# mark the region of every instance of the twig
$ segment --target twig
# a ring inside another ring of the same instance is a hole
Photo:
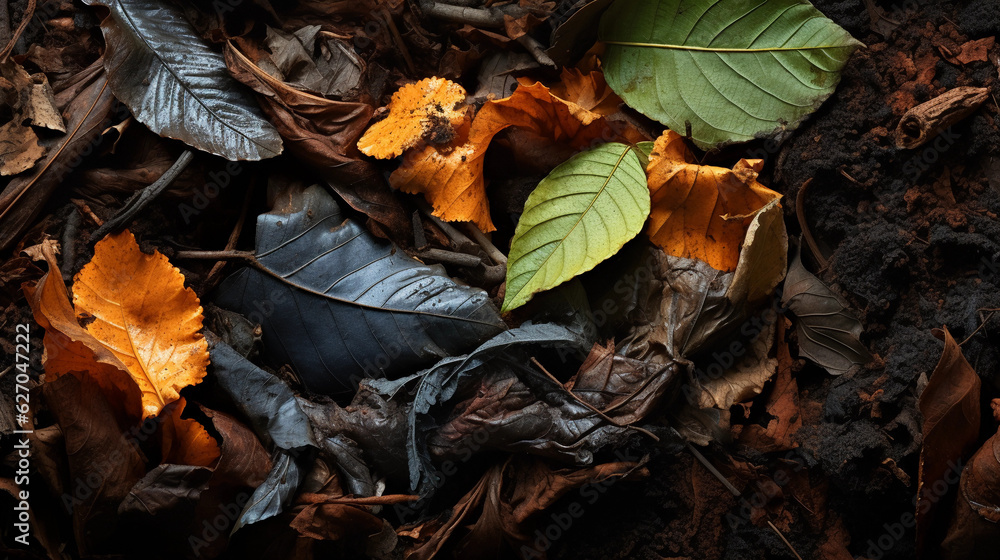
[[[144,208],[171,184],[176,178],[187,166],[193,158],[193,153],[186,149],[168,170],[163,173],[156,181],[131,196],[115,216],[103,224],[90,238],[89,243],[93,244],[109,233],[116,231],[124,227]]]
[[[87,203],[79,199],[71,199],[71,202],[76,205],[80,212],[91,220],[95,225],[99,227],[103,225],[104,221],[94,213]]]
[[[493,9],[486,9],[452,5],[436,2],[432,0],[421,0],[420,5],[421,10],[429,17],[480,27],[502,28],[504,24],[503,12]]]
[[[253,191],[252,182],[250,188],[247,188],[243,203],[238,220],[227,241],[225,248],[226,252],[234,249],[242,231]],[[224,260],[219,260],[212,268],[206,278],[205,284],[210,287],[214,286],[213,278],[219,274],[226,264]]]
[[[63,258],[60,272],[65,280],[71,279],[77,253],[75,245],[79,236],[79,229],[81,222],[81,214],[77,211],[71,211],[67,218],[61,241]]]
[[[400,34],[389,12],[386,8],[382,8],[381,14],[387,25],[400,53],[401,53],[407,66],[407,67],[411,74],[416,74],[416,71],[414,63],[409,51]]]
[[[223,250],[218,251],[185,250],[175,252],[173,257],[183,259],[198,259],[217,260],[238,259],[250,261],[256,263],[255,253],[251,251]]]
[[[589,403],[583,400],[577,395],[568,389],[556,378],[533,356],[530,361],[553,382],[564,390],[577,402],[590,410],[606,421],[616,426],[634,430],[644,434],[650,437],[655,441],[660,441],[660,438],[651,432],[643,428],[630,424],[622,423],[610,417]]]
[[[539,64],[553,68],[558,66],[545,52],[543,46],[534,38],[527,34],[524,34],[517,37],[516,41],[524,47],[535,59]]]
[[[481,259],[477,256],[434,248],[428,248],[416,254],[421,258],[464,267],[477,267],[483,264]]]
[[[470,247],[478,247],[473,241],[449,224],[434,216],[431,209],[426,203],[418,202],[417,206],[452,242],[457,250],[464,252]]]
[[[898,148],[914,149],[932,139],[952,125],[963,119],[976,110],[987,98],[990,92],[989,88],[958,87],[913,108],[906,112],[901,119],[896,131],[896,144]]]
[[[958,344],[961,347],[966,343],[985,326],[992,317],[996,312],[996,310],[992,310],[989,314],[983,321],[968,337]]]
[[[787,539],[779,529],[769,520],[766,520],[768,524],[772,529],[779,537],[788,548],[795,556],[798,560],[802,560],[801,556],[798,553],[791,543]]]
[[[796,195],[795,205],[796,211],[796,217],[798,221],[804,237],[810,249],[822,268],[826,268],[828,263],[827,259],[822,255],[809,227],[805,214],[804,206],[805,194],[813,179],[809,178],[802,185]]]
[[[484,233],[473,223],[465,223],[464,228],[471,236],[482,248],[487,255],[492,259],[494,263],[506,267],[507,261],[506,255],[498,249]]]
[[[34,16],[36,5],[36,0],[28,0],[28,3],[18,27],[10,36],[2,51],[0,51],[0,62],[5,61],[12,51],[21,35],[24,31],[31,20]]]

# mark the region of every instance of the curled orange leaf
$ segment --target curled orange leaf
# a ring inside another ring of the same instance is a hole
[[[464,117],[466,92],[460,85],[442,78],[428,78],[403,87],[394,94],[388,106],[389,113],[386,118],[372,125],[358,141],[358,147],[364,154],[381,159],[389,159],[400,155],[407,149],[416,145],[423,139],[429,144],[447,144],[454,136],[453,128],[461,123]]]
[[[456,126],[456,133],[451,142],[440,146],[425,143],[406,155],[402,164],[389,178],[393,187],[411,194],[423,194],[432,205],[435,216],[448,221],[472,221],[483,231],[495,231],[490,215],[483,169],[483,159],[493,137],[505,128],[513,126],[539,137],[577,149],[582,149],[594,143],[618,140],[637,141],[643,139],[619,132],[599,113],[553,94],[549,88],[540,83],[521,83],[510,97],[485,103],[468,127],[465,122]],[[598,93],[585,93],[590,86],[578,84],[566,88],[586,98],[588,104],[597,101]],[[599,109],[600,103],[590,108]]]
[[[219,458],[221,452],[218,444],[201,423],[191,418],[182,418],[182,414],[186,406],[186,400],[182,396],[178,400],[164,408],[162,417],[161,440],[162,463],[209,467]]]
[[[184,276],[161,253],[143,254],[130,231],[106,237],[96,245],[93,259],[76,275],[74,283],[74,306],[88,333],[106,347],[123,364],[141,392],[144,417],[155,416],[166,405],[178,399],[181,388],[198,383],[205,375],[209,357],[206,341],[200,333],[202,326],[202,310],[198,298],[190,288],[184,288]]]
[[[694,156],[679,134],[669,130],[656,140],[647,168],[648,185],[651,192],[651,211],[646,231],[650,239],[670,255],[703,260],[717,270],[726,271],[735,270],[746,231],[755,213],[767,203],[782,196],[755,181],[763,165],[763,159],[742,159],[731,169],[698,165]]]

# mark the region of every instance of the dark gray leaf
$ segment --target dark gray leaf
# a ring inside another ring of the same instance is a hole
[[[412,370],[438,358],[456,354],[502,331],[506,327],[483,290],[460,285],[445,275],[443,267],[422,265],[393,246],[376,239],[355,222],[345,219],[333,198],[318,185],[287,196],[283,205],[257,218],[257,267],[242,269],[222,283],[216,304],[241,312],[263,327],[263,343],[270,360],[277,364],[291,364],[309,390],[321,393],[353,392],[358,381],[367,376],[392,376]]]
[[[872,356],[858,338],[864,329],[860,322],[841,299],[816,277],[805,269],[801,262],[801,254],[796,254],[786,277],[782,301],[796,316],[796,329],[800,354],[824,368],[832,375],[845,374],[854,364],[866,364]]]
[[[308,464],[302,457],[295,457],[287,450],[279,449],[274,459],[272,469],[263,483],[258,486],[234,524],[233,534],[242,527],[267,519],[281,513],[285,505],[289,503],[296,493],[307,472],[299,463]]]
[[[273,157],[281,153],[282,145],[278,132],[262,114],[252,94],[228,74],[222,55],[213,51],[194,31],[181,12],[169,3],[155,0],[84,0],[88,5],[99,4],[109,7],[112,15],[101,23],[107,45],[104,61],[114,95],[127,105],[137,120],[158,134],[180,140],[196,148],[233,160],[258,160]]]
[[[419,380],[408,421],[407,455],[411,487],[426,495],[432,488],[430,457],[421,435],[433,428],[434,421],[429,414],[432,408],[451,399],[456,394],[463,379],[489,371],[500,370],[511,371],[512,364],[527,364],[529,357],[527,351],[531,349],[556,348],[565,351],[567,356],[582,353],[587,348],[579,335],[562,326],[550,324],[525,324],[520,327],[500,333],[467,355],[445,358],[432,367],[412,377]],[[388,395],[399,389],[393,382],[374,380],[369,383],[376,390]]]
[[[209,468],[185,465],[169,464],[161,464],[147,473],[142,479],[135,484],[121,504],[118,511],[120,515],[138,514],[155,516],[163,514],[192,517],[200,495],[214,472]]]
[[[226,344],[217,340],[215,336],[210,335],[210,355],[214,376],[220,386],[229,396],[234,404],[247,419],[263,442],[288,450],[304,447],[318,447],[307,416],[301,409],[294,394],[284,381],[251,363]]]
[[[597,28],[601,17],[613,0],[579,0],[571,9],[576,6],[581,5],[576,11],[554,29],[550,42],[551,46],[546,52],[554,61],[561,65],[566,65],[570,63],[589,49],[597,39]]]

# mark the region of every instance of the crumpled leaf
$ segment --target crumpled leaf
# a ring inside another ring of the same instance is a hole
[[[761,135],[793,129],[834,91],[843,68],[852,52],[863,45],[804,0],[780,0],[757,4],[736,0],[720,0],[709,4],[698,0],[617,0],[602,16],[599,38],[607,46],[602,59],[608,81],[630,106],[682,134],[690,126],[692,139],[699,148],[707,149],[723,143],[747,141]]]
[[[511,243],[503,311],[508,311],[524,304],[537,292],[547,290],[591,269],[614,254],[640,231],[649,213],[649,200],[640,161],[630,146],[618,143],[609,143],[575,156],[552,171],[528,197]]]
[[[816,277],[806,270],[801,261],[801,256],[798,252],[789,267],[781,302],[788,307],[796,317],[796,329],[800,354],[827,370],[832,375],[845,374],[853,365],[863,365],[871,359],[871,355],[859,339],[864,328],[853,313],[839,297]]]
[[[784,339],[786,325],[791,326],[786,317],[778,320],[778,331],[776,346],[777,372],[775,376],[775,382],[770,392],[766,406],[766,412],[771,419],[764,426],[754,423],[739,427],[739,442],[764,453],[770,453],[790,450],[799,446],[795,433],[803,426],[802,412],[800,409],[798,383],[792,372],[794,363],[791,356],[788,344]]]
[[[406,239],[412,235],[412,226],[408,215],[389,187],[381,171],[369,160],[362,158],[355,145],[373,114],[373,108],[367,104],[331,100],[298,90],[271,76],[259,68],[243,50],[250,52],[252,46],[245,41],[235,40],[225,45],[224,56],[229,70],[235,78],[255,91],[262,108],[281,135],[290,154],[315,168],[351,207],[365,214],[393,234],[395,239]]]
[[[545,51],[557,64],[564,65],[577,58],[591,45],[597,40],[597,30],[600,19],[603,14],[611,4],[613,0],[588,0],[567,18],[553,27],[553,31],[549,42],[551,46]],[[575,8],[581,2],[577,2],[571,7]]]
[[[652,241],[673,256],[704,260],[717,270],[728,272],[736,269],[741,246],[752,218],[757,211],[769,202],[780,198],[780,194],[765,187],[755,180],[763,165],[763,160],[740,160],[732,170],[717,167],[700,165],[680,134],[667,130],[655,143],[647,168],[649,189],[651,193],[651,210],[646,232]]]
[[[622,342],[622,352],[633,358],[661,362],[690,357],[729,337],[743,325],[748,318],[760,308],[784,278],[787,265],[787,238],[780,206],[775,199],[756,213],[749,226],[735,272],[726,273],[714,269],[704,261],[670,256],[657,249],[649,251],[641,264],[643,274],[632,274],[632,279],[646,278],[645,284],[637,286],[637,304],[631,312],[633,327]]]
[[[142,414],[141,394],[138,385],[131,379],[126,367],[112,351],[79,324],[55,257],[55,247],[50,244],[42,244],[41,249],[50,269],[35,285],[24,285],[24,291],[36,321],[45,331],[43,342],[45,350],[42,361],[49,383],[71,372],[88,372],[104,393],[120,410],[120,420],[138,420]]]
[[[774,343],[774,322],[767,325],[756,335],[746,352],[733,366],[728,368],[720,375],[701,380],[686,393],[696,395],[695,404],[701,408],[715,408],[726,411],[736,403],[747,401],[760,394],[767,382],[773,377],[777,370],[778,363],[776,358],[768,356]]]
[[[919,399],[918,407],[924,419],[922,428],[923,440],[920,456],[917,491],[916,529],[918,550],[922,550],[929,532],[941,523],[938,503],[946,498],[929,489],[943,479],[953,465],[965,460],[973,452],[979,435],[980,419],[980,394],[981,380],[962,354],[961,348],[945,327],[933,333],[945,343],[941,357]]]
[[[103,238],[95,247],[93,258],[74,278],[74,305],[78,316],[87,320],[86,330],[110,350],[125,367],[142,392],[143,417],[155,416],[166,405],[178,399],[181,388],[199,383],[204,376],[209,359],[207,344],[199,332],[202,327],[202,308],[193,290],[184,286],[184,276],[161,254],[146,255],[142,253],[132,234],[126,231]]]
[[[281,138],[275,128],[262,116],[254,98],[229,75],[221,55],[211,50],[195,32],[178,8],[153,0],[86,0],[87,5],[100,4],[108,7],[112,14],[101,23],[107,46],[104,62],[115,96],[128,106],[135,118],[157,134],[180,140],[196,148],[232,160],[258,160],[277,156],[282,152]]]
[[[584,350],[580,336],[564,327],[552,324],[524,324],[517,328],[502,332],[466,355],[445,358],[430,368],[408,377],[395,380],[378,379],[369,381],[368,385],[381,394],[392,397],[408,383],[418,380],[408,417],[407,456],[411,488],[425,495],[430,494],[433,469],[423,436],[434,428],[435,423],[431,411],[454,397],[467,379],[486,379],[488,372],[499,371],[499,375],[510,376],[511,364],[525,364],[528,360],[527,352],[532,349],[560,348],[568,355]],[[585,463],[589,454],[568,449],[566,453]],[[553,447],[557,456],[563,447],[541,440],[538,445]],[[535,398],[528,394],[520,396],[532,402]],[[515,433],[524,434],[528,433],[514,428]],[[578,406],[592,415],[591,411],[580,405]],[[503,377],[499,382],[507,381],[510,377]]]
[[[57,107],[52,89],[45,74],[41,73],[30,75],[19,65],[11,60],[0,62],[0,75],[9,82],[13,88],[7,92],[7,102],[15,115],[13,121],[20,125],[30,125],[65,133],[66,129],[64,121]]]
[[[234,523],[232,530],[234,533],[243,527],[275,516],[282,512],[286,504],[290,503],[306,473],[294,456],[288,450],[278,449],[272,459],[273,465],[266,479],[256,489]]]
[[[263,344],[272,362],[292,365],[310,390],[322,393],[353,392],[358,381],[367,376],[393,375],[431,360],[462,351],[506,328],[482,290],[458,285],[444,274],[441,266],[424,266],[388,244],[377,241],[351,220],[345,220],[336,202],[320,187],[314,186],[287,196],[272,211],[258,217],[256,268],[246,268],[229,277],[219,289],[218,304],[246,315],[263,326]]]
[[[950,560],[973,560],[990,557],[1000,546],[1000,430],[989,438],[973,456],[961,474],[958,502],[948,532],[941,545],[944,556]]]
[[[94,141],[104,130],[104,123],[110,111],[114,98],[108,85],[101,58],[88,68],[66,80],[65,85],[56,95],[56,103],[67,116],[66,126],[70,132],[55,138],[42,140],[41,144],[46,150],[46,156],[35,168],[34,173],[13,178],[0,195],[0,250],[8,248],[35,220],[49,198],[70,172],[77,168],[83,157],[92,150]]]
[[[580,106],[574,100],[557,97],[550,89],[540,83],[521,83],[509,98],[486,102],[467,128],[460,123],[455,125],[455,137],[448,143],[439,146],[431,143],[413,148],[413,152],[407,154],[402,164],[389,178],[393,187],[410,194],[424,194],[434,209],[434,215],[448,221],[474,221],[483,232],[496,230],[490,217],[483,170],[484,157],[492,139],[497,133],[511,126],[574,152],[590,146],[596,141],[635,140],[628,132],[612,128],[603,115]]]
[[[45,153],[45,149],[38,144],[38,137],[32,129],[24,126],[15,121],[11,121],[0,126],[0,176],[14,175],[32,168]]]
[[[365,62],[354,53],[353,46],[342,41],[328,37],[320,37],[321,25],[309,25],[290,33],[268,26],[265,42],[271,54],[260,63],[268,62],[263,69],[276,78],[298,89],[312,91],[321,95],[344,99],[356,98],[365,69]]]
[[[134,442],[125,436],[129,427],[118,422],[117,404],[110,401],[97,381],[87,373],[71,373],[42,384],[42,393],[48,406],[63,434],[70,474],[65,503],[72,507],[73,528],[80,554],[84,556],[107,551],[116,528],[119,505],[133,486],[145,474],[145,461]]]
[[[364,154],[381,159],[387,159],[399,156],[407,149],[424,139],[429,145],[446,144],[454,137],[454,128],[464,119],[466,91],[460,85],[442,78],[426,78],[414,84],[404,86],[394,93],[387,108],[389,113],[386,118],[372,125],[358,142],[358,147]]]

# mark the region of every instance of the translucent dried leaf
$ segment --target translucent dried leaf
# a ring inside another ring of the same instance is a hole
[[[184,288],[184,276],[159,252],[149,255],[142,253],[132,234],[125,231],[104,239],[96,245],[93,259],[76,275],[74,283],[74,303],[78,316],[87,322],[86,330],[110,350],[125,367],[141,390],[144,417],[155,416],[165,405],[178,399],[181,388],[199,383],[205,375],[209,358],[207,344],[200,332],[202,325],[202,310],[198,298],[190,288]]]

